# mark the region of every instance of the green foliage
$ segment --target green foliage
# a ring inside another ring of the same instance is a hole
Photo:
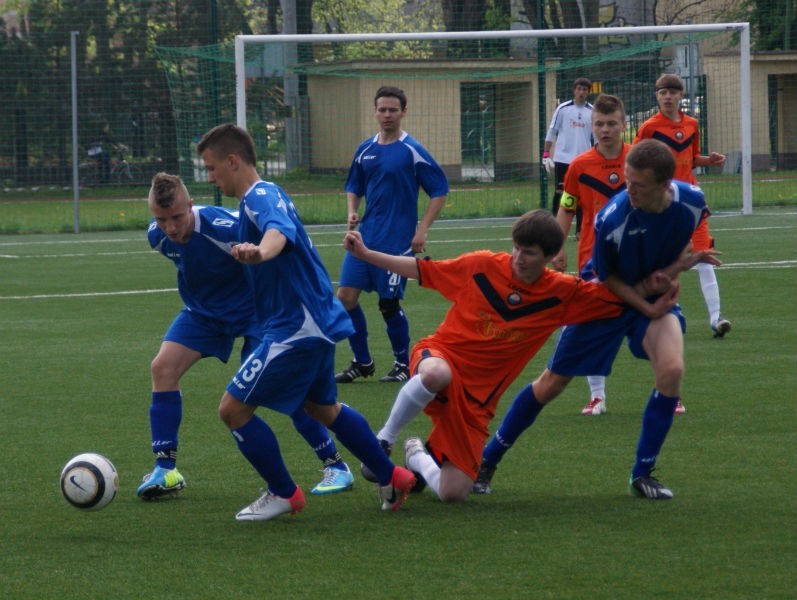
[[[179,465],[189,484],[176,500],[144,504],[134,490],[152,463],[149,440],[150,364],[164,331],[180,307],[172,264],[148,249],[143,232],[65,236],[17,236],[2,238],[0,310],[0,346],[0,375],[5,391],[0,422],[0,448],[7,467],[0,516],[0,585],[5,599],[139,598],[159,591],[173,598],[372,598],[376,596],[419,598],[638,598],[643,591],[670,598],[790,599],[797,584],[793,563],[797,547],[797,484],[791,475],[797,468],[797,330],[795,258],[797,227],[794,211],[769,210],[753,216],[714,216],[711,225],[726,264],[718,272],[724,310],[735,326],[724,340],[711,339],[695,273],[683,274],[681,301],[687,314],[685,402],[688,414],[677,417],[660,459],[658,474],[676,493],[673,501],[657,503],[628,498],[625,489],[643,406],[651,387],[650,367],[621,350],[608,383],[609,413],[593,419],[577,415],[587,395],[584,380],[575,380],[508,453],[495,478],[493,495],[472,497],[463,505],[443,505],[428,491],[411,497],[398,514],[381,513],[372,488],[357,473],[354,491],[332,497],[309,496],[305,512],[264,523],[235,523],[233,514],[256,497],[263,484],[241,456],[216,413],[218,399],[235,366],[203,359],[183,379],[184,406]],[[81,513],[61,499],[57,475],[70,456],[89,450],[107,454],[120,472],[120,492],[112,504],[98,513]],[[510,249],[509,220],[435,224],[430,233],[428,254],[440,259],[478,248]],[[306,492],[318,480],[320,464],[285,416],[259,409],[277,434],[289,470]],[[382,425],[399,387],[368,380],[339,388],[340,399],[361,411],[374,429]],[[438,294],[410,283],[405,302],[414,340],[433,331],[448,306]],[[373,294],[363,296],[378,373],[388,370],[392,357]],[[310,229],[334,281],[340,272],[342,227]],[[519,388],[540,372],[553,349],[549,342],[502,398],[496,418],[500,420]],[[421,415],[404,434],[428,435],[429,420]],[[349,348],[341,343],[336,366],[349,362]],[[358,461],[343,449],[344,458],[357,470]]]
[[[423,3],[409,7],[404,0],[384,0],[380,2],[373,2],[366,0],[313,0],[313,16],[317,30],[327,33],[381,33],[387,31],[407,32],[418,31],[436,31],[442,29],[441,15],[437,3]],[[371,42],[329,47],[327,52],[322,52],[317,58],[326,57],[329,52],[335,60],[349,60],[367,58],[390,58],[395,59],[415,57],[429,57],[428,45],[415,42],[396,41],[387,43]]]
[[[797,3],[793,0],[744,0],[731,11],[731,16],[739,21],[752,23],[753,33],[751,37],[753,49],[763,51],[792,50],[797,49]]]

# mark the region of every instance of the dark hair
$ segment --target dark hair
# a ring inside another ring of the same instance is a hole
[[[398,99],[402,110],[406,109],[407,99],[403,90],[393,86],[383,86],[378,89],[374,98],[375,106],[379,98],[384,97],[393,97]]]
[[[624,105],[620,98],[616,96],[607,94],[601,94],[593,101],[593,111],[604,115],[608,115],[618,111],[625,115]]]
[[[148,196],[148,202],[153,205],[156,205],[162,208],[167,208],[171,207],[177,195],[182,192],[186,198],[189,198],[188,192],[182,180],[179,176],[163,172],[159,172],[152,177],[151,186]]]
[[[256,166],[256,152],[254,143],[247,131],[230,122],[213,128],[204,135],[197,145],[197,153],[201,154],[209,149],[214,155],[225,157],[231,154],[237,154],[245,164]]]
[[[674,156],[668,147],[664,143],[654,139],[647,139],[633,144],[626,157],[626,163],[633,168],[638,170],[647,169],[651,169],[657,182],[663,182],[672,179],[674,174],[676,165]]]
[[[559,252],[564,242],[564,234],[556,219],[549,210],[537,209],[525,213],[516,220],[512,228],[512,241],[519,246],[526,246],[539,245],[545,256],[552,256]]]
[[[655,86],[655,91],[657,92],[661,89],[674,89],[680,91],[684,91],[684,85],[682,80],[677,74],[662,74],[656,81]]]
[[[591,80],[585,77],[578,77],[574,82],[572,87],[574,88],[579,86],[583,86],[590,90],[592,86]]]

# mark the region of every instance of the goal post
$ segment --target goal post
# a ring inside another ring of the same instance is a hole
[[[728,155],[725,167],[696,175],[707,193],[709,205],[753,213],[753,139],[751,114],[750,31],[748,22],[713,24],[579,29],[363,34],[239,35],[234,42],[235,120],[243,128],[266,127],[269,141],[281,134],[281,159],[271,163],[266,173],[299,167],[311,176],[345,172],[357,143],[372,134],[376,127],[370,107],[377,86],[389,83],[407,90],[409,111],[405,127],[430,150],[451,177],[453,190],[481,184],[484,195],[516,186],[509,201],[519,213],[535,200],[521,190],[539,184],[540,204],[544,205],[545,172],[539,168],[543,130],[557,103],[568,98],[570,82],[579,73],[594,81],[592,92],[615,93],[625,102],[629,120],[628,142],[640,122],[655,112],[653,83],[660,72],[678,72],[687,83],[685,109],[701,122],[701,153],[715,151]],[[476,58],[448,58],[446,44],[471,42],[485,48],[490,44],[501,44],[502,52],[483,52]],[[561,39],[577,38],[578,56],[565,55]],[[269,98],[270,118],[260,114],[265,97]]]

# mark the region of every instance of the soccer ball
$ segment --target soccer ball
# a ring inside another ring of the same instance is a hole
[[[95,453],[83,453],[71,458],[61,472],[60,480],[61,490],[65,499],[73,506],[84,511],[97,511],[108,505],[115,497],[119,482],[118,474],[112,462],[102,455]]]

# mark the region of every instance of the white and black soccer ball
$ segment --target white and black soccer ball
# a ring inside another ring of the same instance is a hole
[[[84,511],[97,511],[108,505],[115,497],[119,483],[118,473],[111,461],[101,454],[93,453],[82,453],[70,459],[61,472],[60,480],[61,490],[65,499],[73,506]]]

